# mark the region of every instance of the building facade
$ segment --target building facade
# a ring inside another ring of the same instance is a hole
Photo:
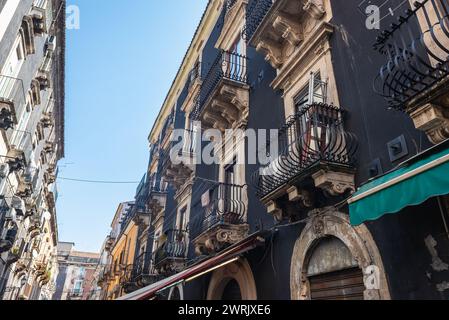
[[[56,185],[57,163],[64,155],[64,75],[65,53],[65,0],[5,0],[0,2],[0,177],[1,210],[0,215],[0,295],[3,299],[51,299],[55,289],[55,281],[58,271],[56,250],[58,237],[56,213],[57,189]]]
[[[96,289],[93,285],[93,281],[96,267],[98,265],[100,258],[99,254],[95,253],[81,252],[74,250],[75,245],[72,243],[60,242],[58,245],[58,259],[59,273],[56,282],[56,289],[52,300],[88,300]]]
[[[443,0],[389,1],[397,16],[383,12],[382,1],[370,1],[379,8],[380,31],[367,27],[372,15],[366,15],[362,0],[210,0],[206,10],[149,136],[151,153],[142,195],[138,191],[136,205],[142,198],[144,205],[134,211],[139,227],[131,273],[120,285],[123,290],[113,298],[130,299],[221,299],[225,300],[290,299],[447,299],[449,295],[448,168],[448,123],[449,71],[448,2]]]

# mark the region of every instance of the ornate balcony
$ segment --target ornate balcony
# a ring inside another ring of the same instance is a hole
[[[15,225],[7,231],[5,237],[1,239],[0,240],[0,253],[3,253],[10,250],[13,246],[17,236],[18,230],[17,226]]]
[[[32,13],[34,33],[38,35],[42,35],[49,32],[52,26],[53,18],[53,12],[52,8],[51,1],[47,0],[35,0],[32,7]]]
[[[213,254],[222,250],[227,246],[234,244],[244,239],[248,235],[249,227],[246,221],[247,208],[246,191],[246,186],[241,186],[221,183],[203,195],[202,200],[203,209],[202,214],[197,215],[190,223],[189,233],[195,247],[195,251],[197,255],[208,255]]]
[[[204,128],[212,128],[224,131],[228,129],[244,128],[247,124],[249,111],[249,91],[247,71],[248,58],[244,56],[234,52],[221,51],[218,55],[204,79],[202,85],[200,93],[198,97],[197,106],[192,118],[200,120]]]
[[[164,221],[165,210],[167,202],[167,191],[165,186],[158,177],[158,174],[154,174],[150,179],[149,188],[149,194],[147,202],[147,207],[151,216],[151,224],[156,228],[162,225]]]
[[[188,239],[187,232],[183,230],[178,230],[172,229],[167,231],[166,231],[163,237],[166,237],[165,241],[161,244],[154,254],[154,266],[158,273],[167,275],[181,271],[185,267],[186,263],[186,256],[188,243]]]
[[[127,265],[122,268],[122,271],[120,279],[120,284],[123,289],[123,291],[127,294],[131,293],[139,289],[139,287],[135,281],[134,280],[133,272],[134,270],[134,265]]]
[[[247,23],[244,31],[244,35],[249,44],[265,54],[267,59],[275,69],[280,69],[284,64],[292,55],[298,46],[310,35],[317,24],[324,16],[326,13],[323,0],[251,0],[248,6],[247,13]]]
[[[314,206],[314,196],[318,190],[322,190],[325,196],[338,196],[355,189],[353,160],[357,149],[357,142],[354,135],[344,130],[343,124],[344,116],[343,110],[337,107],[321,103],[315,103],[304,108],[304,109],[288,119],[286,125],[279,130],[279,156],[268,165],[255,172],[254,177],[254,183],[257,189],[257,195],[267,207],[268,211],[280,220],[282,216],[282,212],[275,201],[287,193],[290,201],[294,202],[301,201],[302,205],[309,208]]]
[[[449,5],[446,0],[421,0],[414,2],[413,6],[388,29],[382,31],[376,40],[375,47],[381,54],[385,55],[386,61],[375,81],[375,87],[378,92],[387,99],[391,108],[405,111],[410,115],[418,129],[425,131],[431,141],[438,144],[449,137]]]
[[[162,280],[163,276],[156,273],[153,267],[152,254],[151,252],[144,252],[138,256],[135,260],[135,265],[133,273],[133,280],[140,288],[148,286]]]
[[[162,168],[165,178],[176,190],[180,189],[182,185],[191,180],[195,171],[195,158],[198,153],[197,147],[199,148],[201,142],[193,130],[183,130],[182,136],[176,137],[179,140],[176,142],[172,142],[167,149],[163,151],[162,159],[163,163]]]
[[[24,93],[23,84],[20,79],[13,78],[8,76],[0,75],[0,128],[6,131],[7,130],[13,128],[17,124],[16,111],[24,102]]]

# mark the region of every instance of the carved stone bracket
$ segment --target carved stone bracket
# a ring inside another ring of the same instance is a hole
[[[428,103],[410,113],[410,115],[414,123],[416,128],[425,132],[432,143],[437,144],[449,138],[449,109],[430,103]]]
[[[257,50],[265,55],[267,61],[276,69],[281,69],[296,50],[307,38],[310,38],[311,30],[316,26],[326,13],[323,0],[315,0],[301,1],[303,5],[298,6],[298,1],[289,0],[279,1],[274,4],[272,9],[265,18],[252,40],[251,43]]]
[[[281,221],[283,216],[283,211],[278,205],[276,201],[270,201],[266,203],[267,213],[273,215],[273,216],[277,221]]]
[[[312,176],[316,187],[322,189],[330,195],[335,196],[341,195],[348,191],[355,192],[355,177],[354,173],[339,172],[324,170],[320,170]]]
[[[320,19],[324,16],[325,12],[323,0],[308,0],[306,4],[302,7],[309,15],[315,19]]]
[[[293,202],[297,202],[300,201],[304,207],[305,207],[309,208],[313,206],[313,200],[312,196],[309,191],[304,190],[300,190],[295,186],[291,186],[287,191],[289,197],[289,201]]]
[[[197,255],[210,254],[216,253],[223,249],[225,246],[230,245],[237,243],[241,241],[248,235],[249,229],[249,225],[245,224],[239,225],[220,225],[209,230],[200,235],[199,237],[194,240],[195,247],[195,251]]]
[[[228,129],[245,128],[248,122],[249,106],[249,88],[247,85],[235,84],[231,81],[227,80],[222,80],[219,85],[208,105],[205,108],[202,114],[203,123],[205,128],[212,128],[217,129],[223,132]]]

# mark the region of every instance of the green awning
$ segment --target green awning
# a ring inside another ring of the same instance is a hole
[[[449,194],[449,148],[446,147],[447,143],[444,143],[445,148],[442,149],[443,144],[432,149],[427,152],[408,161],[397,169],[361,187],[348,202],[349,206],[351,223],[353,225],[359,225],[367,221],[375,220],[387,214],[397,213],[406,207],[421,204],[432,197],[445,195]]]

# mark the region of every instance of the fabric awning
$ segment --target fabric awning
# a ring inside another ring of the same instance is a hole
[[[393,171],[361,187],[348,202],[349,204],[350,217],[352,225],[359,225],[367,221],[375,220],[387,214],[397,213],[406,207],[420,204],[433,197],[445,195],[449,194],[449,142],[445,142],[409,160]]]
[[[234,261],[242,254],[264,243],[264,233],[258,232],[248,237],[242,241],[228,248],[219,254],[215,256],[199,262],[187,269],[170,277],[144,288],[122,297],[116,300],[149,300],[155,297],[158,292],[168,289],[189,279],[193,279],[194,278],[212,271],[216,268]]]

